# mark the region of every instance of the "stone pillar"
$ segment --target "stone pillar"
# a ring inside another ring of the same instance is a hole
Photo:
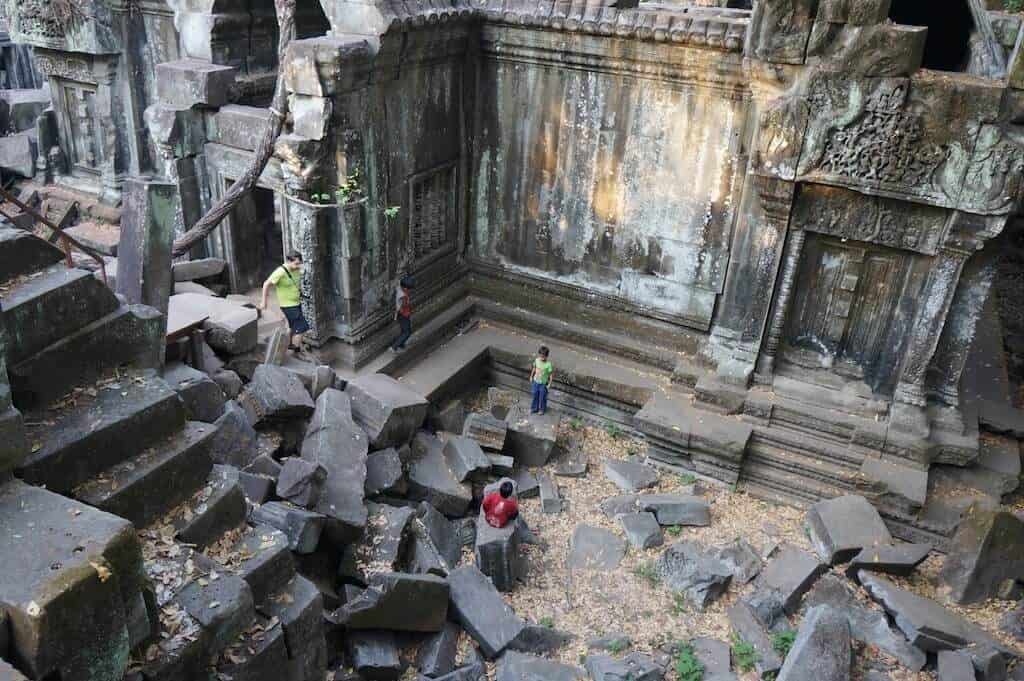
[[[994,249],[990,248],[969,260],[963,270],[935,355],[929,377],[929,392],[948,406],[956,407],[960,406],[960,380],[976,334],[977,325],[989,296],[996,272],[996,261]]]
[[[305,338],[313,344],[322,344],[329,339],[333,331],[334,317],[331,310],[329,258],[332,250],[329,246],[329,234],[335,219],[336,207],[315,204],[284,194],[280,194],[283,205],[285,250],[297,250],[303,257],[304,265],[300,288],[303,295],[302,304],[303,312],[311,327]]]
[[[741,218],[737,222],[734,246],[724,291],[719,301],[719,310],[706,351],[717,367],[718,378],[726,383],[748,387],[761,344],[779,268],[794,198],[794,183],[763,175],[751,174],[745,191]]]
[[[800,264],[806,233],[803,229],[794,227],[790,232],[781,279],[780,279],[774,308],[762,350],[758,360],[755,379],[759,384],[770,385],[772,380],[775,361],[785,324],[792,296],[793,286]]]
[[[171,250],[175,233],[178,200],[176,187],[173,183],[145,178],[131,178],[126,183],[118,256],[117,292],[125,296],[129,303],[141,303],[157,309],[166,316],[172,283],[171,264]]]
[[[926,404],[925,383],[927,369],[935,353],[956,289],[961,271],[970,252],[946,246],[940,250],[934,261],[926,290],[920,301],[912,330],[906,347],[901,375],[894,394],[895,400],[904,404],[923,408]]]

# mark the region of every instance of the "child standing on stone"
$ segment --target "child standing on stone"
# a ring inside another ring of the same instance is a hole
[[[548,390],[553,374],[553,366],[549,359],[549,349],[545,346],[541,346],[538,351],[538,355],[534,362],[530,377],[531,383],[532,399],[531,414],[545,414],[547,409],[547,400]]]

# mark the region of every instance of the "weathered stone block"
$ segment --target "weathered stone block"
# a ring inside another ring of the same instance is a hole
[[[655,567],[663,583],[672,590],[685,596],[688,602],[701,611],[724,594],[732,579],[732,570],[710,552],[694,542],[682,541],[669,546],[657,560]]]
[[[509,415],[507,436],[504,453],[514,458],[518,465],[532,467],[546,465],[554,452],[560,416],[550,412],[544,415],[528,414],[523,409],[516,409]]]
[[[318,503],[323,485],[327,475],[327,469],[319,463],[296,457],[288,457],[282,461],[282,469],[278,478],[276,491],[278,496],[299,506],[307,508],[312,508]]]
[[[834,564],[847,561],[866,547],[892,544],[892,538],[887,527],[873,506],[863,497],[851,495],[819,502],[808,511],[805,521],[812,544],[819,555],[830,564]]]
[[[775,651],[770,638],[761,623],[755,615],[753,608],[745,601],[741,599],[727,610],[728,620],[733,633],[754,648],[757,654],[755,668],[761,677],[770,672],[777,672],[782,666],[783,662]]]
[[[172,183],[130,178],[125,182],[118,256],[117,293],[122,295],[131,303],[141,303],[169,315],[169,299],[172,285],[171,264],[171,249],[175,233],[178,198],[176,186]],[[168,319],[167,328],[174,323],[173,319]]]
[[[779,593],[787,613],[796,612],[802,597],[813,585],[817,578],[827,570],[827,566],[811,555],[789,544],[784,544],[776,550],[760,575],[758,584]]]
[[[250,382],[239,397],[238,402],[245,411],[250,424],[255,425],[269,421],[307,418],[314,414],[314,404],[298,376],[284,368],[270,365],[260,365],[256,369]]]
[[[847,575],[854,579],[859,570],[865,570],[903,576],[909,576],[919,564],[927,558],[933,547],[929,544],[900,544],[891,546],[882,546],[865,548],[852,559],[847,569]]]
[[[783,681],[848,681],[850,677],[852,651],[849,625],[843,613],[829,606],[821,605],[808,610],[801,623],[797,637],[781,669],[777,678]]]
[[[171,263],[174,282],[182,282],[213,277],[221,274],[226,266],[226,261],[220,258],[209,257]]]
[[[949,550],[939,577],[948,590],[950,596],[956,603],[973,603],[996,597],[1001,584],[1006,580],[1021,580],[1024,575],[1024,519],[1005,511],[990,510],[982,508],[976,504],[967,510],[949,546]]]
[[[476,564],[483,573],[488,576],[499,591],[512,592],[516,582],[524,573],[524,567],[520,544],[520,534],[517,530],[517,523],[511,522],[501,528],[492,527],[485,519],[482,509],[477,519],[475,550]]]
[[[548,660],[544,658],[515,651],[508,651],[500,658],[497,665],[496,681],[579,681],[584,678],[584,673],[580,668]]]
[[[235,79],[237,72],[236,67],[219,65],[196,59],[182,59],[156,65],[156,74],[157,96],[163,104],[180,109],[186,109],[197,105],[212,108],[217,108],[227,104],[231,86]]]
[[[513,613],[489,579],[476,566],[463,566],[452,571],[449,578],[451,606],[455,615],[465,630],[479,645],[484,655],[491,659],[497,657],[519,634],[525,626],[525,622]]]
[[[401,672],[401,661],[397,644],[393,633],[388,631],[353,631],[347,635],[345,641],[350,665],[359,673],[361,679],[376,681],[390,681],[398,678]]]
[[[367,496],[373,496],[379,494],[406,494],[407,484],[404,478],[402,462],[397,451],[393,447],[378,451],[370,453],[367,458],[367,473],[364,488]]]
[[[424,422],[429,404],[427,400],[396,380],[384,374],[375,374],[350,381],[344,391],[351,397],[353,418],[366,431],[370,438],[371,446],[376,449],[398,447],[411,441],[417,430]]]
[[[417,442],[422,444],[422,452],[409,465],[408,475],[410,499],[425,500],[447,516],[456,517],[464,515],[472,499],[472,489],[468,484],[459,482],[448,466],[443,454],[443,446],[435,437],[418,437]]]
[[[636,492],[656,485],[659,478],[657,470],[650,466],[636,462],[620,460],[614,460],[605,462],[603,468],[605,476],[624,492]]]
[[[664,541],[662,530],[654,515],[648,512],[628,513],[619,515],[617,519],[631,545],[635,548],[643,550],[662,545]]]
[[[255,616],[255,610],[252,592],[246,581],[232,574],[222,574],[215,580],[204,579],[191,582],[173,599],[194,618],[204,630],[204,635],[209,637],[210,650],[220,650],[232,642],[246,629],[250,626]]]
[[[190,420],[212,423],[216,422],[224,413],[226,397],[221,389],[206,373],[196,370],[185,364],[176,363],[168,366],[165,370],[163,378],[174,389],[185,404],[186,411]]]
[[[393,572],[374,574],[364,591],[332,614],[332,618],[350,630],[384,629],[390,631],[439,632],[444,626],[448,609],[449,589],[447,582],[441,577],[425,574],[416,575]]]
[[[299,554],[308,554],[316,551],[326,520],[325,516],[287,502],[272,501],[263,504],[253,509],[251,516],[253,522],[273,527],[281,531],[288,539],[289,550]]]
[[[489,413],[475,412],[468,415],[465,421],[463,432],[465,436],[472,438],[478,442],[482,448],[492,451],[499,452],[503,451],[507,437],[508,424],[503,420],[497,418]]]
[[[32,178],[35,174],[35,163],[37,155],[35,133],[28,131],[0,137],[0,168],[25,178]]]
[[[566,561],[567,568],[571,570],[586,570],[607,571],[614,570],[622,560],[626,551],[626,542],[611,531],[602,528],[585,525],[578,525],[575,529],[570,540],[569,554]]]
[[[367,583],[374,572],[400,570],[400,564],[405,556],[409,540],[409,524],[415,514],[415,510],[407,507],[396,507],[379,504],[367,504],[369,515],[365,525],[366,529],[357,542],[348,544],[345,548],[339,568],[339,575],[344,579]]]
[[[448,466],[458,481],[463,482],[472,475],[489,471],[491,467],[491,462],[484,453],[479,444],[473,439],[457,435],[449,436],[443,447],[443,454]]]

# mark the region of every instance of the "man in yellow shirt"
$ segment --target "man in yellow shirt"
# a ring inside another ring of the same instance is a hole
[[[302,312],[299,284],[302,266],[302,255],[295,251],[288,253],[284,264],[273,271],[263,285],[261,303],[258,308],[263,311],[267,307],[270,288],[274,287],[279,305],[288,322],[291,333],[289,349],[296,353],[301,351],[302,334],[309,330],[309,326]]]

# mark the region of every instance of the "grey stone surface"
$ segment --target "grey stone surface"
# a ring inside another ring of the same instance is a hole
[[[220,258],[206,257],[208,258],[198,258],[186,261],[177,261],[172,263],[172,274],[175,282],[181,282],[214,277],[222,273],[226,265],[226,261]]]
[[[459,399],[451,399],[436,407],[432,407],[430,411],[430,421],[435,430],[440,431],[445,431],[453,433],[462,433],[465,425],[466,417],[466,411],[463,401]]]
[[[35,175],[37,152],[37,142],[34,131],[26,131],[0,137],[0,168],[23,178],[31,178]]]
[[[632,638],[623,633],[610,633],[587,641],[587,648],[591,650],[599,650],[617,653],[621,652],[630,648],[633,644]]]
[[[432,436],[420,434],[417,438],[417,442],[422,444],[422,452],[414,456],[408,467],[409,497],[413,499],[427,501],[445,515],[451,517],[457,517],[465,514],[472,500],[472,489],[468,484],[460,482],[449,467],[445,458],[441,442]]]
[[[526,625],[509,607],[487,577],[476,566],[463,566],[452,571],[449,576],[451,607],[456,617],[466,632],[478,643],[483,654],[490,659],[497,657],[520,633]]]
[[[631,546],[643,550],[662,545],[664,541],[662,530],[653,514],[648,512],[630,513],[618,515],[617,520]]]
[[[927,658],[924,652],[910,644],[904,635],[891,627],[883,611],[869,607],[859,600],[850,583],[833,574],[826,574],[819,580],[805,597],[804,602],[808,608],[820,605],[827,605],[835,608],[847,617],[853,638],[865,644],[876,648],[899,661],[901,665],[913,671],[919,671],[926,665]]]
[[[622,460],[612,460],[604,463],[603,468],[605,476],[624,492],[635,492],[655,486],[660,478],[658,472],[655,468],[637,462]]]
[[[166,314],[174,308],[169,302],[172,283],[170,251],[175,232],[175,217],[176,189],[172,183],[132,178],[125,183],[118,249],[117,292],[125,297],[128,302],[148,305]]]
[[[463,429],[463,434],[477,441],[481,447],[489,451],[500,452],[504,451],[507,436],[508,424],[503,420],[497,418],[487,412],[473,412],[466,417]]]
[[[270,501],[253,509],[251,516],[252,522],[273,527],[279,530],[287,537],[289,549],[297,554],[308,554],[316,551],[326,520],[325,516],[286,502]]]
[[[575,478],[585,477],[587,472],[588,466],[587,462],[578,454],[573,454],[565,457],[558,463],[554,470],[555,476]]]
[[[682,541],[671,545],[660,555],[655,564],[655,569],[663,584],[673,591],[682,594],[693,607],[702,611],[726,592],[732,578],[732,571],[730,567],[715,557],[714,553],[693,542]]]
[[[224,533],[244,525],[247,509],[244,493],[238,482],[239,471],[229,466],[214,465],[207,484],[197,496],[194,504],[190,504],[191,512],[176,519],[174,523],[177,530],[176,538],[181,542],[193,545],[201,549],[220,539]]]
[[[467,437],[452,434],[445,442],[443,448],[443,454],[448,466],[458,481],[463,482],[473,475],[489,472],[491,466],[491,462],[476,441]]]
[[[805,521],[813,547],[822,559],[832,565],[847,561],[866,547],[892,544],[892,538],[887,527],[873,506],[863,497],[851,495],[819,502],[809,509]]]
[[[932,550],[932,546],[928,544],[900,544],[889,546],[880,546],[865,548],[851,560],[847,569],[847,574],[854,578],[860,569],[871,571],[904,576],[910,575],[918,565],[926,559]]]
[[[736,678],[730,673],[731,661],[731,650],[728,643],[716,639],[705,637],[699,637],[690,641],[694,655],[704,667],[704,678],[710,681],[723,681]]]
[[[607,655],[587,655],[585,662],[585,668],[593,681],[661,681],[664,677],[664,670],[657,664],[652,656],[646,654],[634,652],[627,655],[619,660]]]
[[[256,369],[250,382],[239,397],[238,402],[245,411],[251,424],[255,426],[269,421],[312,417],[314,410],[314,404],[298,376],[282,367],[267,365],[259,365]]]
[[[550,514],[561,513],[564,509],[565,502],[561,497],[557,483],[551,477],[547,472],[540,471],[535,475],[538,482],[541,504],[542,513]]]
[[[354,631],[346,636],[345,643],[349,663],[359,674],[361,678],[373,681],[391,681],[399,678],[401,671],[400,651],[393,633],[388,631]]]
[[[422,523],[426,531],[442,557],[448,565],[454,567],[460,561],[462,544],[456,524],[450,521],[433,506],[427,502],[421,502],[416,511],[416,516]],[[470,523],[472,519],[467,519]]]
[[[206,340],[215,350],[233,355],[239,355],[254,349],[257,344],[257,311],[225,299],[194,293],[178,293],[173,296],[170,302],[171,310],[179,309],[187,316],[198,315],[208,317],[202,327],[206,332]],[[119,249],[119,268],[123,270],[124,244]],[[123,274],[119,278],[119,285]]]
[[[155,81],[157,88],[157,95],[161,102],[178,109],[187,109],[195,105],[199,105],[216,108],[228,102],[228,93],[237,73],[237,68],[230,66],[223,66],[196,59],[187,58],[161,63],[156,66],[157,74]]]
[[[455,667],[461,630],[458,625],[452,622],[446,622],[441,630],[427,637],[419,647],[416,660],[416,667],[422,675],[431,678],[441,677],[453,671]]]
[[[1012,636],[1019,641],[1024,641],[1024,599],[1016,605],[1017,606],[1005,614],[1001,622],[1001,629]]]
[[[710,509],[709,504],[699,497],[680,494],[642,494],[637,497],[637,504],[644,510],[653,512],[659,523],[664,526],[682,525],[687,526],[707,526],[711,524]]]
[[[566,567],[571,570],[584,570],[611,571],[618,567],[625,555],[627,546],[625,541],[613,532],[602,528],[585,525],[578,525],[574,530],[570,540],[569,552],[566,562]]]
[[[774,650],[771,640],[766,630],[758,620],[749,604],[743,600],[740,600],[727,609],[727,615],[730,626],[734,635],[754,647],[757,657],[755,663],[755,668],[762,677],[768,672],[777,672],[782,666],[783,662]]]
[[[402,463],[397,451],[393,447],[368,454],[366,464],[366,477],[364,489],[367,496],[373,496],[379,494],[404,494],[407,489],[407,484],[404,478]]]
[[[282,460],[282,468],[277,480],[276,491],[278,496],[299,506],[307,508],[314,508],[319,502],[323,486],[327,476],[327,469],[321,464],[298,457],[288,457]]]
[[[508,649],[538,655],[549,655],[563,648],[575,639],[574,635],[551,626],[547,626],[540,624],[527,624],[516,638],[509,644]]]
[[[449,587],[444,578],[426,574],[414,575],[395,572],[376,573],[371,577],[366,588],[354,599],[349,601],[331,615],[332,620],[343,625],[349,630],[379,630],[419,632],[438,632],[444,627],[448,610]]]
[[[515,484],[517,497],[523,499],[538,497],[540,492],[540,488],[539,483],[535,475],[528,470],[521,468],[513,470],[510,476]]]
[[[255,616],[255,606],[251,590],[246,581],[232,574],[225,574],[213,581],[206,579],[193,581],[183,588],[174,598],[175,602],[187,611],[203,629],[205,636],[209,637],[211,649],[222,649],[237,638],[242,632],[250,626]]]
[[[737,538],[731,542],[714,550],[714,555],[732,570],[733,579],[740,584],[746,584],[753,580],[760,572],[762,568],[762,562],[760,556],[750,543],[742,538]]]
[[[585,678],[582,670],[576,667],[555,662],[539,657],[514,651],[508,651],[498,660],[495,677],[497,681],[578,681]]]
[[[937,658],[937,677],[939,681],[975,681],[975,671],[969,653],[962,651],[943,650],[939,652]]]
[[[367,583],[373,573],[381,571],[398,571],[404,558],[409,539],[408,525],[415,514],[415,509],[404,507],[396,507],[380,504],[367,504],[368,512],[368,519],[365,523],[365,530],[358,540],[345,546],[338,574],[344,579]]]
[[[348,394],[329,388],[318,397],[314,413],[301,445],[301,455],[303,459],[323,466],[328,472],[315,510],[328,517],[327,533],[332,541],[343,544],[352,541],[366,527],[367,511],[363,503],[367,467],[368,438],[352,418]]]
[[[503,475],[510,475],[514,472],[515,460],[511,457],[489,452],[486,455],[489,461],[492,473]]]
[[[532,467],[545,465],[554,454],[558,427],[561,418],[550,410],[546,415],[530,414],[522,407],[517,406],[510,411],[507,420],[508,432],[503,453],[513,457],[518,465]]]
[[[1000,646],[985,632],[962,617],[934,601],[917,595],[900,588],[884,577],[863,571],[859,574],[861,583],[872,598],[881,604],[894,619],[895,623],[913,645],[927,652],[935,652],[962,648],[973,643]]]
[[[819,605],[807,610],[802,621],[795,641],[777,677],[782,681],[846,681],[850,680],[852,655],[849,625],[843,613],[827,605]]]
[[[409,442],[427,417],[428,401],[392,377],[382,374],[373,374],[349,381],[345,389],[352,399],[352,411],[354,419],[366,430],[374,449],[400,446]]]
[[[525,574],[525,561],[520,544],[521,536],[516,522],[511,522],[501,528],[492,527],[485,519],[482,508],[477,520],[475,551],[476,564],[483,573],[489,577],[496,588],[500,591],[508,592],[513,590],[517,581]]]
[[[220,386],[226,397],[230,400],[234,400],[241,392],[243,388],[243,384],[241,378],[233,371],[226,369],[222,369],[211,374],[211,378]],[[205,361],[207,368],[211,365],[208,357]],[[212,354],[212,349],[209,353]]]
[[[949,545],[949,550],[939,577],[954,601],[958,603],[973,603],[997,596],[1001,585],[1007,579],[1020,580],[1024,575],[1024,519],[1012,513],[985,509],[973,504],[966,512]]]
[[[778,593],[787,613],[793,614],[799,606],[801,598],[813,585],[816,580],[827,570],[827,566],[815,557],[789,544],[782,544],[769,559],[759,578],[759,586],[770,589]]]

